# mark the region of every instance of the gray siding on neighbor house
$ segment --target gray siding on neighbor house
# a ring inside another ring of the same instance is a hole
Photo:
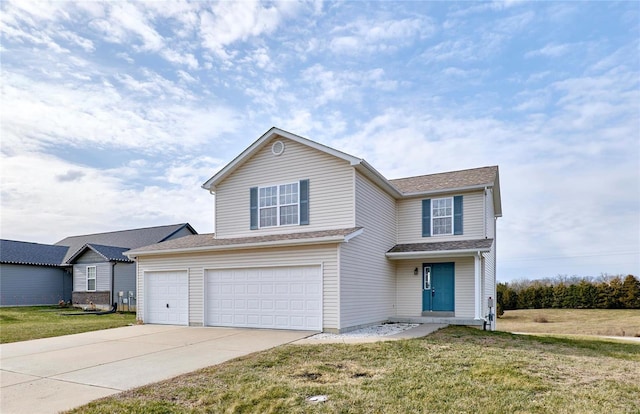
[[[186,227],[185,227],[178,231],[174,234],[167,238],[162,240],[163,241],[165,241],[179,238],[194,234]]]
[[[91,264],[101,262],[105,262],[105,259],[100,255],[94,251],[93,250],[87,249],[83,254],[76,258],[74,262],[77,264]]]
[[[385,252],[395,245],[396,231],[396,200],[357,171],[355,181],[356,211],[356,225],[364,228],[363,233],[340,246],[340,330],[347,330],[373,323],[384,321],[395,314],[395,264],[386,258]]]
[[[86,275],[88,266],[96,266],[96,291],[110,291],[111,281],[111,262],[100,262],[75,264],[73,267],[73,291],[78,292],[87,292],[87,279]]]
[[[122,297],[129,299],[128,292],[131,291],[134,293],[134,299],[136,295],[136,263],[117,263],[113,269],[114,271],[114,284],[115,300],[119,302],[118,292],[122,291],[124,296]],[[128,305],[135,306],[135,299]]]
[[[71,299],[71,275],[62,268],[26,265],[0,264],[0,306],[33,305],[43,305],[56,304],[61,300],[67,301]]]

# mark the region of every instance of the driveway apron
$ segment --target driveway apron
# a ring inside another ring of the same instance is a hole
[[[118,393],[122,391],[173,377],[238,357],[302,339],[314,333],[307,331],[203,327],[189,327],[162,325],[137,325],[127,327],[0,345],[0,412],[4,414],[23,413],[55,413],[85,404],[93,400]]]

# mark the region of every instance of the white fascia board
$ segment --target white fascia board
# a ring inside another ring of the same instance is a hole
[[[362,229],[357,230],[354,232],[345,236],[344,237],[344,242],[348,242],[355,237],[356,237],[360,235],[364,232],[364,228],[360,228]]]
[[[280,247],[284,247],[296,245],[306,245],[329,244],[345,242],[346,236],[330,236],[326,237],[309,239],[296,239],[254,243],[235,244],[212,246],[205,246],[189,248],[182,248],[139,252],[133,251],[125,252],[125,255],[131,259],[138,257],[182,253],[188,253],[214,251],[237,250],[243,250],[257,248]]]
[[[387,252],[386,257],[391,260],[411,259],[422,258],[428,259],[431,258],[454,257],[466,257],[475,255],[482,252],[489,252],[491,248],[485,248],[483,249],[475,249],[453,250],[426,252],[427,251],[409,252]]]
[[[344,160],[353,165],[359,164],[362,160],[358,158],[310,140],[275,127],[272,127],[252,144],[217,173],[204,183],[201,187],[211,192],[215,191],[215,185],[230,174],[263,146],[263,144],[275,136],[280,136],[329,154]]]
[[[409,198],[423,196],[430,196],[440,194],[444,194],[464,192],[476,190],[481,190],[493,187],[493,184],[482,184],[478,185],[468,186],[462,187],[441,189],[409,193],[403,193],[403,198]]]
[[[403,194],[396,189],[386,178],[373,167],[368,163],[362,159],[359,164],[352,164],[356,169],[368,178],[379,186],[396,199],[401,198]]]

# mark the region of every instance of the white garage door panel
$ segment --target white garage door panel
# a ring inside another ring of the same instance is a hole
[[[213,326],[226,326],[310,330],[321,330],[322,326],[321,314],[322,292],[321,266],[307,266],[258,269],[231,269],[207,271],[206,282],[206,324]]]
[[[145,274],[147,313],[145,320],[146,323],[157,324],[183,325],[188,325],[188,277],[186,272],[151,272]]]

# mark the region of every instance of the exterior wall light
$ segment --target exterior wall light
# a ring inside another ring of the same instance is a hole
[[[414,275],[417,276],[418,274],[418,270],[417,266],[414,270]]]

